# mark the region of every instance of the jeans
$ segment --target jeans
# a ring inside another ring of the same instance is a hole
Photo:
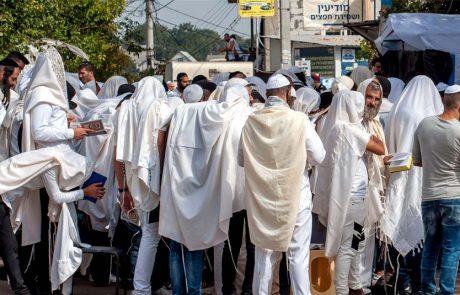
[[[161,237],[158,232],[158,222],[146,224],[142,227],[142,237],[139,249],[138,255],[138,259],[136,265],[134,277],[134,291],[131,293],[134,295],[151,294],[151,278],[155,262],[158,244],[160,241]]]
[[[172,295],[181,295],[185,294],[190,295],[201,295],[202,272],[203,268],[203,250],[191,251],[181,244],[171,240],[170,245],[170,254],[169,258],[170,262],[170,270],[172,285]]]
[[[30,293],[24,281],[20,267],[18,256],[18,245],[12,229],[11,224],[9,210],[5,204],[0,201],[0,254],[3,260],[10,282],[11,287],[16,295],[22,294],[26,295],[30,294]]]
[[[454,294],[460,255],[460,199],[444,200],[422,201],[422,213],[425,235],[425,242],[422,255],[422,265],[421,269],[423,294],[431,295],[436,293],[436,283],[435,279],[437,263],[440,250],[442,250],[441,268],[439,285],[440,287],[439,295]]]

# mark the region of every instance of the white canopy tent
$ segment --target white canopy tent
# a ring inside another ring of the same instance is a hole
[[[421,51],[429,49],[437,50],[447,52],[454,54],[460,54],[460,42],[458,42],[460,35],[460,15],[437,14],[427,13],[401,13],[399,14],[390,14],[379,38],[375,40],[375,44],[379,52],[383,55],[388,51],[392,50]]]

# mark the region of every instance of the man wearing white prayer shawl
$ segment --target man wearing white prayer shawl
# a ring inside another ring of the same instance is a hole
[[[67,114],[69,110],[69,103],[66,97],[66,84],[63,60],[57,50],[51,47],[39,55],[35,64],[30,83],[24,101],[24,109],[22,143],[22,151],[26,152],[40,148],[49,147],[67,152],[73,152],[70,147],[70,140],[75,139],[83,139],[91,130],[83,128],[68,128],[68,121]],[[46,210],[51,212],[62,206],[51,203],[48,204],[46,193],[41,196],[39,190],[27,190],[22,198],[13,207],[13,215],[16,227],[22,224],[22,246],[34,244],[36,263],[40,265],[39,278],[39,287],[49,289],[49,276],[47,271],[43,271],[48,264],[48,241],[47,237],[48,221]],[[58,244],[54,247],[63,246]],[[40,203],[43,198],[43,204]]]
[[[370,230],[365,235],[365,249],[361,256],[361,280],[365,288],[370,287],[372,278],[372,270],[374,259],[376,223],[380,218],[383,213],[383,201],[385,184],[385,166],[383,162],[383,157],[372,153],[365,153],[369,183],[367,195],[367,201],[370,202],[367,220],[370,226]],[[363,125],[367,132],[375,136],[382,141],[385,147],[385,156],[387,152],[385,144],[384,130],[379,119],[380,110],[384,102],[383,90],[376,78],[371,78],[366,80],[359,85],[358,90],[365,98],[365,103]]]
[[[384,214],[381,220],[381,229],[391,242],[394,247],[403,257],[422,244],[424,235],[421,211],[422,179],[422,167],[413,167],[408,171],[394,173],[390,175],[386,193]],[[395,102],[389,115],[385,129],[385,135],[389,154],[406,152],[411,153],[415,131],[421,120],[427,117],[441,114],[443,110],[442,102],[439,93],[431,79],[425,76],[416,76],[408,83],[399,100]]]
[[[236,134],[241,131],[241,115],[246,114],[250,111],[248,92],[239,85],[239,90],[228,88],[225,99],[219,103],[209,102],[186,104],[178,108],[173,116],[169,132],[162,183],[160,218],[160,234],[171,239],[170,256],[170,270],[172,278],[173,294],[181,294],[186,291],[183,282],[185,280],[188,294],[201,294],[202,254],[204,249],[218,245],[227,239],[230,220],[236,200],[241,197],[242,189],[237,163],[237,145],[233,144]]]
[[[82,253],[78,247],[85,247],[79,240],[76,222],[76,214],[73,202],[79,200],[83,200],[84,196],[98,199],[104,195],[104,189],[97,184],[92,184],[84,189],[70,190],[81,185],[90,175],[92,171],[91,162],[87,162],[85,158],[70,150],[58,149],[51,147],[23,153],[0,163],[0,170],[4,176],[0,182],[0,192],[3,196],[4,201],[9,205],[17,198],[22,198],[25,190],[30,189],[34,190],[45,187],[53,204],[49,213],[50,220],[57,228],[56,239],[53,248],[49,250],[53,253],[51,271],[52,290],[56,290],[64,283],[62,293],[66,295],[71,294],[71,277],[80,265]],[[71,218],[67,218],[69,209]]]
[[[267,100],[264,108],[250,115],[244,127],[240,145],[239,164],[244,166],[246,185],[246,203],[251,241],[256,245],[253,294],[271,294],[274,266],[281,252],[286,252],[290,270],[291,286],[294,294],[310,294],[309,269],[309,248],[311,233],[311,193],[308,177],[307,164],[314,165],[321,163],[325,155],[323,146],[311,123],[305,114],[291,110],[287,103],[291,93],[292,84],[285,76],[276,74],[267,81]]]
[[[116,159],[115,166],[119,193],[121,194],[122,209],[126,212],[137,210],[142,228],[142,235],[134,277],[134,289],[133,294],[151,294],[150,280],[154,265],[157,248],[160,238],[158,231],[158,218],[161,171],[166,141],[167,128],[176,104],[166,100],[166,93],[161,83],[155,77],[146,77],[140,81],[131,99],[124,102],[119,109],[114,122],[117,130],[115,151]]]
[[[369,228],[370,221],[366,213],[372,208],[373,203],[369,198],[367,191],[369,183],[369,176],[366,165],[365,151],[381,155],[385,153],[384,144],[376,137],[366,132],[361,122],[364,111],[365,101],[361,93],[346,90],[342,90],[335,95],[323,127],[323,131],[330,131],[325,134],[324,145],[327,153],[326,160],[318,167],[318,174],[313,209],[319,216],[320,221],[327,227],[325,250],[326,257],[335,257],[335,268],[334,281],[337,295],[363,294],[359,265],[360,255],[364,248],[364,229]]]
[[[117,92],[120,86],[128,83],[127,79],[121,76],[112,76],[105,82],[97,96],[100,99],[104,99],[113,98],[117,96]]]

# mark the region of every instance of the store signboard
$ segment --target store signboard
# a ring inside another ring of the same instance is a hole
[[[361,22],[363,19],[362,4],[362,0],[303,0],[304,22],[304,29],[308,30],[312,30],[328,28],[336,26],[341,26],[345,23]]]
[[[298,56],[295,58],[299,60],[305,59],[306,61],[310,61],[311,69],[311,73],[316,73],[320,74],[321,78],[335,78],[335,68],[334,47],[316,47],[312,48],[302,48],[295,50],[298,52]]]
[[[270,17],[275,15],[275,5],[274,0],[257,1],[251,0],[239,0],[238,2],[239,12],[239,16],[243,18],[256,17]]]

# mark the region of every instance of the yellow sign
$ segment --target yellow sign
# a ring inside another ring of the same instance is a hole
[[[269,17],[275,15],[275,9],[274,0],[257,1],[251,0],[239,0],[239,13],[240,17]]]

